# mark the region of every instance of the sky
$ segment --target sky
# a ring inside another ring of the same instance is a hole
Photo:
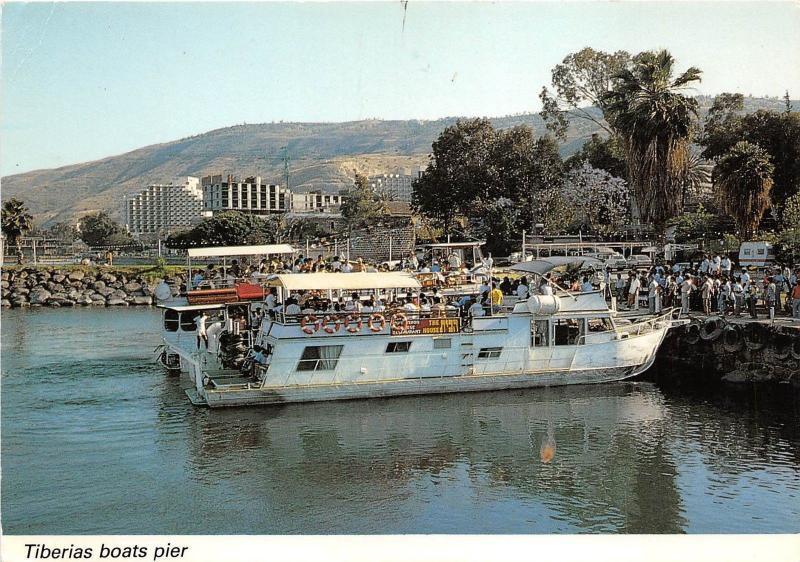
[[[587,46],[604,51],[667,49],[676,57],[679,71],[693,65],[703,69],[703,81],[695,93],[712,95],[725,91],[782,97],[787,88],[794,99],[800,94],[800,3],[534,2],[409,2],[405,13],[401,1],[358,3],[186,3],[5,3],[2,7],[0,86],[0,174],[5,175],[87,161],[236,124],[281,121],[344,121],[364,119],[434,119],[447,116],[498,116],[540,110],[538,93],[549,81],[551,69],[568,54]]]

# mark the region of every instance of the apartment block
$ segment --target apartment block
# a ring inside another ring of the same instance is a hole
[[[134,236],[151,235],[166,233],[177,228],[189,227],[199,221],[203,215],[203,192],[200,186],[200,180],[195,177],[188,177],[184,184],[155,184],[149,186],[137,194],[126,196],[124,211],[127,228]]]
[[[202,178],[202,185],[204,210],[213,214],[228,210],[236,210],[261,215],[286,212],[290,210],[291,204],[291,192],[285,188],[277,185],[265,183],[261,177],[248,177],[242,180],[232,175],[210,175]]]

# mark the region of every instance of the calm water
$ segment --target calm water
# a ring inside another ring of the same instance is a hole
[[[211,411],[191,406],[181,389],[187,382],[165,376],[151,358],[158,341],[159,313],[152,310],[58,310],[2,312],[2,523],[9,534],[130,533],[230,534],[307,533],[552,533],[609,532],[642,533],[739,533],[800,531],[800,402],[792,393],[750,388],[699,393],[661,389],[651,383],[642,383]],[[541,462],[541,448],[556,444],[552,462]]]

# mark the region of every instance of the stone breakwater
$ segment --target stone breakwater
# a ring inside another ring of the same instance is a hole
[[[140,273],[125,272],[111,268],[71,269],[13,268],[2,271],[1,306],[8,308],[39,307],[44,306],[53,308],[83,306],[147,306],[155,303],[154,293],[156,286],[166,279],[174,296],[178,295],[182,283],[185,283],[185,277],[180,275],[165,278],[155,276],[144,271]]]

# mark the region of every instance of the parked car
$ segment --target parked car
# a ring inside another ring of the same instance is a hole
[[[629,267],[637,269],[648,268],[653,265],[651,258],[649,256],[642,254],[633,254],[627,258],[627,263]]]
[[[586,257],[592,257],[600,260],[604,262],[604,267],[610,267],[613,269],[625,269],[628,265],[626,260],[623,255],[609,248],[601,248],[596,252],[586,253]]]

